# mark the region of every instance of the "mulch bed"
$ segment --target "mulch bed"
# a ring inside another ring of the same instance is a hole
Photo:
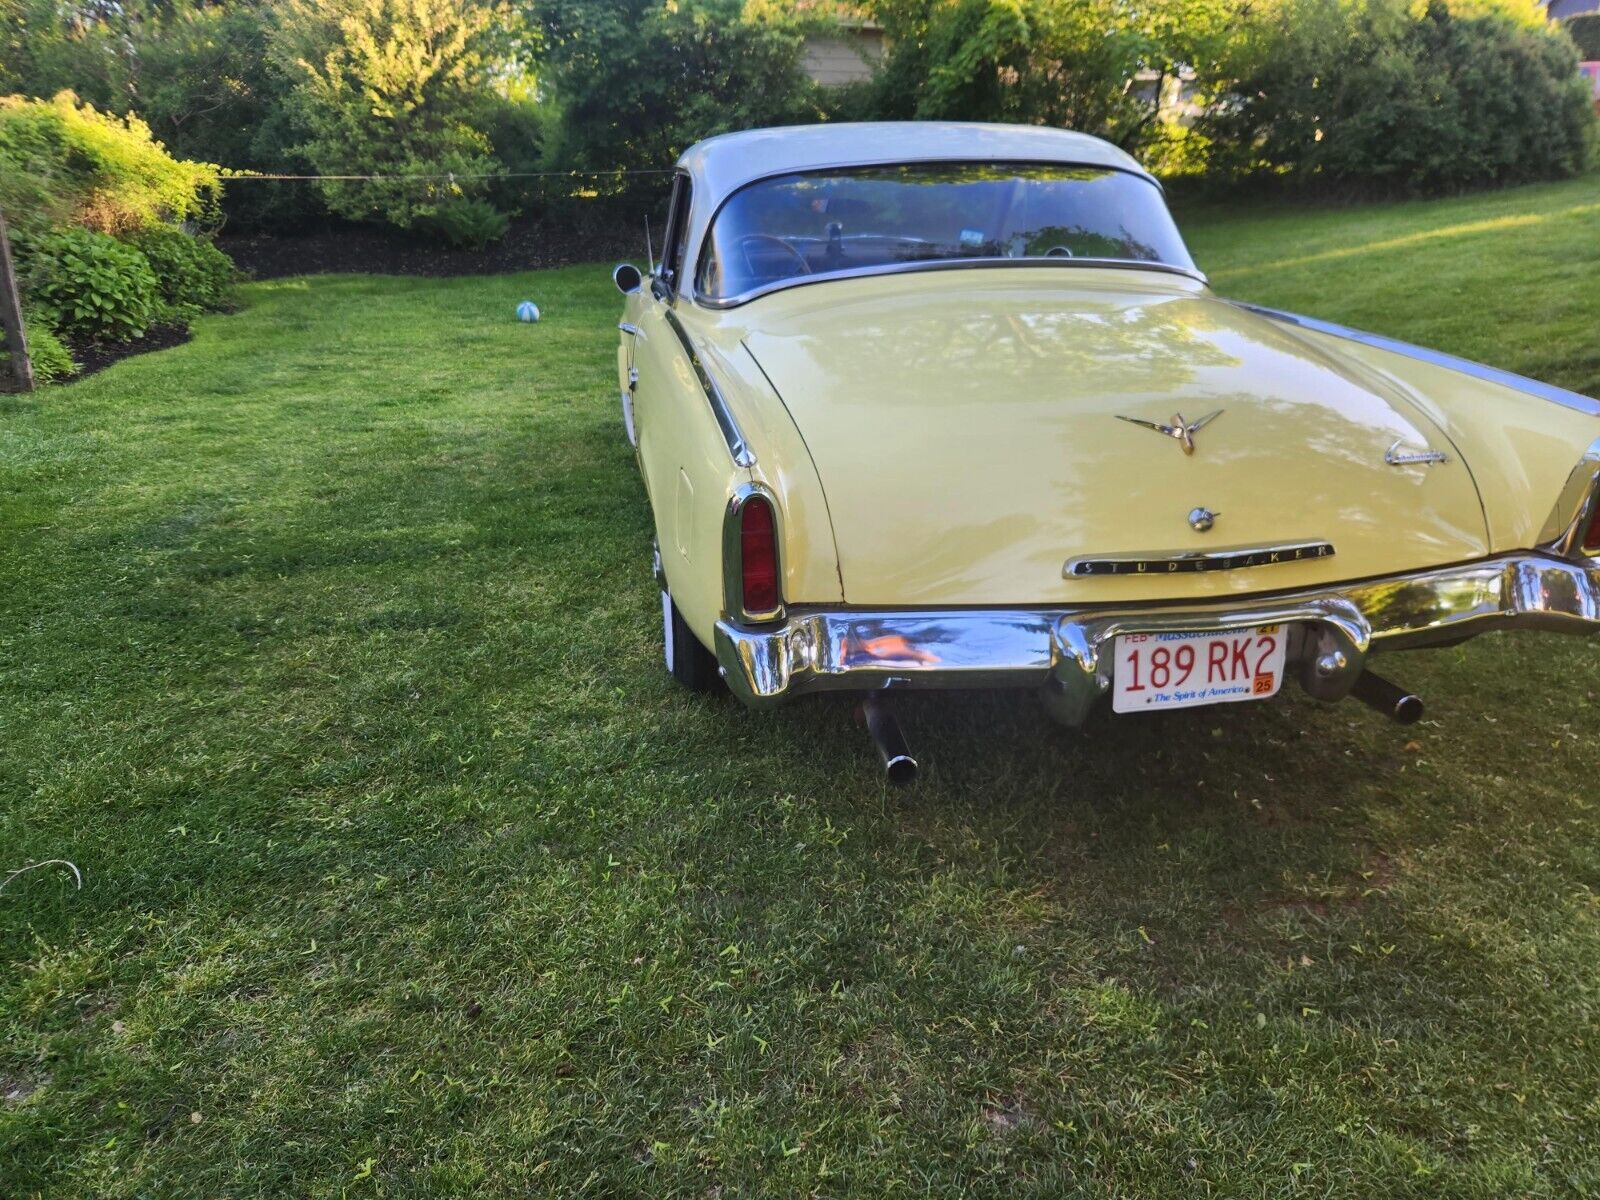
[[[513,273],[608,259],[644,261],[643,226],[634,234],[621,233],[609,222],[590,228],[524,219],[513,223],[503,240],[480,250],[465,250],[395,231],[357,225],[329,226],[292,234],[223,234],[216,244],[253,278],[264,279],[315,273],[366,273],[437,277]]]
[[[180,345],[191,340],[192,334],[188,327],[174,324],[152,325],[142,337],[123,342],[64,339],[74,359],[80,365],[77,373],[61,383],[71,383],[98,372],[123,359]]]

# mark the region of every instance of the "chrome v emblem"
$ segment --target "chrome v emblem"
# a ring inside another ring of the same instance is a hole
[[[1191,456],[1194,452],[1193,435],[1220,415],[1225,410],[1216,410],[1192,422],[1186,422],[1181,413],[1174,415],[1170,424],[1163,424],[1142,419],[1118,415],[1117,419],[1147,428],[1179,441],[1185,454]]]
[[[1401,450],[1403,440],[1396,440],[1386,452],[1384,458],[1385,463],[1392,466],[1401,466],[1449,462],[1448,453],[1431,449],[1419,452],[1406,452]]]

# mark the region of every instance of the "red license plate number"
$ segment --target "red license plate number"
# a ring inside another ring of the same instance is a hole
[[[1120,635],[1114,641],[1113,711],[1124,713],[1264,699],[1276,694],[1281,687],[1287,648],[1287,632],[1284,626],[1266,626],[1216,633],[1164,633]]]

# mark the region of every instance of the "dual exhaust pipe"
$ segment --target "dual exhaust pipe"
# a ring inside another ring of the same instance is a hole
[[[883,693],[871,693],[857,709],[858,718],[863,722],[879,756],[886,780],[897,787],[915,783],[920,768],[909,747],[903,729]],[[1424,715],[1424,704],[1420,697],[1367,670],[1362,670],[1349,694],[1402,726],[1414,725]]]
[[[890,705],[881,693],[871,693],[863,702],[858,710],[858,717],[863,721],[881,760],[887,782],[899,786],[909,785],[916,780],[919,770],[918,763],[911,753],[902,728]]]
[[[1352,696],[1401,725],[1409,726],[1420,720],[1424,712],[1424,705],[1420,697],[1367,670],[1363,670],[1356,680],[1350,692]]]

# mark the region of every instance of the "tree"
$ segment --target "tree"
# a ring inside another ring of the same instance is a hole
[[[1580,58],[1584,61],[1600,61],[1600,13],[1586,13],[1567,19],[1562,25],[1578,48]]]
[[[1401,193],[1421,193],[1571,174],[1582,167],[1595,126],[1569,42],[1550,30],[1498,13],[1462,17],[1437,0],[1419,12],[1409,0],[1262,0],[1218,64],[1212,81],[1222,99],[1202,123],[1213,142],[1213,166],[1227,173],[1260,173],[1301,183]]]
[[[506,70],[513,56],[514,14],[503,4],[478,0],[283,0],[279,7],[270,50],[277,64],[295,81],[289,100],[307,135],[301,149],[319,173],[327,175],[444,176],[433,179],[324,180],[318,185],[331,211],[355,219],[382,218],[402,228],[428,224],[450,205],[484,192],[485,178],[501,168],[482,126],[487,102],[493,95],[497,73]]]
[[[667,168],[684,148],[703,137],[733,129],[816,120],[822,115],[819,93],[801,69],[803,24],[780,13],[747,15],[738,0],[532,0],[528,12],[542,34],[544,77],[557,106],[557,141],[551,148],[551,162],[576,169]]]
[[[870,9],[885,29],[890,50],[875,87],[874,107],[883,115],[899,118],[967,119],[1053,125],[1099,134],[1135,150],[1155,134],[1164,85],[1185,66],[1214,54],[1212,46],[1239,12],[1235,0],[927,0],[874,0]]]

